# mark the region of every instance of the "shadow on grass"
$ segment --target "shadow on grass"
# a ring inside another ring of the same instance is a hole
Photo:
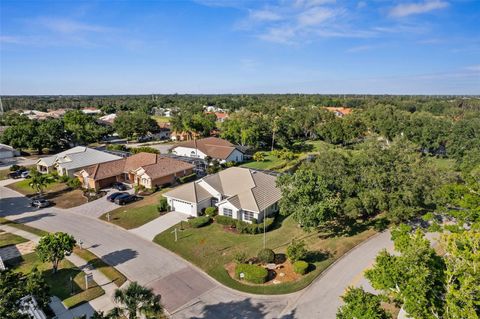
[[[333,256],[330,254],[332,253],[325,251],[309,251],[305,259],[308,263],[315,263],[323,261],[328,259]]]
[[[216,304],[210,305],[205,305],[202,310],[202,315],[199,317],[192,317],[192,319],[221,319],[225,318],[236,319],[242,319],[247,318],[251,319],[260,318],[265,318],[269,312],[269,308],[268,310],[263,303],[252,303],[251,299],[249,298],[239,301],[221,302]],[[295,318],[295,309],[291,313],[277,318],[282,319],[291,319]]]

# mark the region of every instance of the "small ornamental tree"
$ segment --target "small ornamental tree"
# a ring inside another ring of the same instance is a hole
[[[306,248],[305,247],[305,242],[302,240],[297,240],[293,239],[291,243],[287,248],[287,256],[290,260],[293,263],[299,260],[304,260],[306,257],[308,252]]]
[[[268,248],[263,248],[265,249],[261,249],[258,254],[257,257],[262,263],[269,263],[273,262],[275,258],[275,255],[274,251]]]
[[[37,247],[36,251],[40,258],[44,262],[52,262],[53,272],[55,273],[57,272],[60,261],[71,254],[76,243],[76,241],[73,236],[62,232],[58,232],[56,233],[51,233],[41,238]]]
[[[255,154],[254,152],[253,159],[258,162],[261,162],[265,161],[265,156],[264,152],[256,152]]]
[[[364,291],[363,288],[357,288],[349,287],[346,293],[342,298],[345,304],[339,308],[336,317],[338,319],[386,319],[391,317],[380,305],[380,297]]]
[[[158,209],[159,212],[166,212],[169,208],[168,202],[166,198],[164,197],[162,197],[159,202]]]

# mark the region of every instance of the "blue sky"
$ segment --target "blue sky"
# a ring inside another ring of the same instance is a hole
[[[305,0],[252,1],[222,0],[171,1],[45,1],[1,0],[0,21],[0,94],[138,94],[161,93],[340,93],[399,94],[480,94],[480,0],[423,0],[393,1],[381,0],[359,1]]]

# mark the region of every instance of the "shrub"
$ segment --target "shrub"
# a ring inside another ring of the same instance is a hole
[[[264,268],[256,265],[244,264],[238,264],[235,268],[235,274],[236,278],[240,279],[240,273],[244,273],[244,279],[249,282],[257,284],[261,284],[266,282],[268,277],[268,271]]]
[[[205,214],[208,216],[213,217],[217,215],[217,211],[218,212],[216,207],[207,207],[205,210]]]
[[[75,178],[70,178],[66,183],[68,187],[75,189],[81,188],[82,185],[79,179]]]
[[[305,242],[302,240],[296,241],[298,240],[293,239],[291,243],[287,248],[287,257],[293,262],[295,262],[299,260],[305,259],[308,252],[306,248],[305,247]]]
[[[206,225],[210,222],[211,218],[208,216],[200,216],[202,217],[197,217],[189,220],[188,222],[191,227],[195,228],[199,228]]]
[[[308,263],[302,260],[299,260],[295,262],[294,261],[293,266],[294,272],[298,274],[303,275],[307,272],[309,265]]]
[[[159,200],[159,204],[157,208],[159,212],[163,212],[168,211],[169,207],[167,199],[164,197],[163,197]]]
[[[242,264],[246,262],[247,260],[247,256],[245,252],[238,252],[234,254],[233,259],[236,264]]]
[[[258,223],[258,225],[256,220],[253,220],[251,224],[242,221],[238,221],[236,222],[236,226],[237,230],[241,233],[252,234],[256,234],[263,233],[264,229],[264,223]],[[274,218],[266,218],[265,221],[265,231],[269,230],[273,224],[274,220]]]
[[[141,152],[145,152],[149,153],[158,154],[160,153],[159,150],[156,149],[152,147],[146,146],[140,146],[142,147],[131,148],[127,149],[134,154],[141,153]]]
[[[187,175],[179,178],[179,182],[183,184],[184,183],[185,183],[195,180],[197,176],[196,173],[192,173],[194,174]]]
[[[110,144],[106,146],[107,151],[108,150],[115,151],[127,151],[128,149],[125,145],[119,144]]]
[[[254,152],[253,159],[254,160],[258,162],[262,162],[265,161],[265,153],[260,151],[255,153]]]
[[[9,170],[12,172],[19,170],[21,167],[19,165],[15,164],[11,166],[10,166]]]
[[[63,175],[58,177],[58,181],[60,181],[62,183],[67,183],[70,179],[71,178],[67,175]]]
[[[275,255],[274,251],[268,248],[264,248],[259,251],[257,257],[261,263],[272,263],[275,259]]]
[[[230,217],[219,215],[215,217],[215,221],[220,224],[230,226],[232,227],[236,225],[236,220]]]

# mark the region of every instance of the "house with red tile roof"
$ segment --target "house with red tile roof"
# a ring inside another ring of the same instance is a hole
[[[172,149],[172,153],[176,155],[204,159],[207,157],[217,160],[221,163],[230,162],[244,162],[244,152],[228,141],[217,137],[208,137],[206,138],[185,141],[180,143]]]

